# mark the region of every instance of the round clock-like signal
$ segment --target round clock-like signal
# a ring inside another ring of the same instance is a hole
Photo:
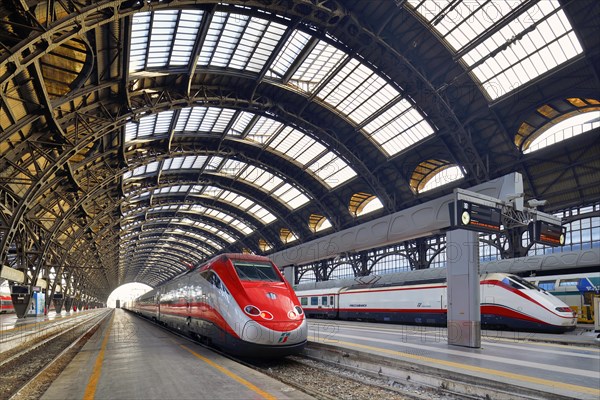
[[[559,237],[559,241],[560,245],[564,245],[565,241],[565,235],[561,233]]]
[[[463,211],[461,218],[463,225],[468,225],[470,221],[470,215],[468,211]]]

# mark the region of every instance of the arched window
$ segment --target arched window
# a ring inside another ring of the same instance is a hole
[[[350,213],[355,217],[361,216],[377,210],[383,208],[383,206],[379,199],[374,195],[362,192],[360,192],[353,195],[350,200],[349,209]]]
[[[309,229],[313,232],[315,233],[326,229],[332,227],[332,226],[329,220],[324,216],[317,214],[311,214],[309,218]]]
[[[529,153],[546,147],[591,130],[600,127],[600,101],[594,99],[566,98],[568,99],[551,102],[540,107],[521,124],[515,138],[515,145],[524,153]]]
[[[464,174],[462,168],[445,160],[437,159],[430,159],[419,164],[412,174],[410,182],[411,189],[416,193],[421,193],[445,185],[449,183],[463,178]]]
[[[281,228],[280,233],[280,238],[283,243],[286,244],[290,243],[297,240],[298,239],[297,237],[290,229],[286,228]]]

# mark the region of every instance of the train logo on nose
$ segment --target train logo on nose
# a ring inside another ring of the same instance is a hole
[[[265,294],[267,295],[266,296],[270,299],[275,300],[277,297],[275,293],[269,292]]]
[[[278,341],[278,343],[286,343],[290,335],[289,331],[284,333],[282,333]]]

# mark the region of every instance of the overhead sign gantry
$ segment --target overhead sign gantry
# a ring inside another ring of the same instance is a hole
[[[479,232],[499,233],[508,227],[527,226],[532,241],[552,246],[564,245],[566,230],[561,225],[561,219],[542,212],[534,208],[544,203],[537,200],[530,202],[533,208],[524,207],[522,185],[515,188],[520,191],[507,197],[507,201],[466,190],[454,189],[455,200],[449,206],[451,229],[446,235],[447,279],[447,319],[449,344],[477,348],[481,347],[481,319],[479,258]]]

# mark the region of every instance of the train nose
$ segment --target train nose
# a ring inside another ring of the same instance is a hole
[[[267,323],[259,323],[256,321],[251,320],[246,322],[242,331],[242,340],[268,345],[282,345],[300,343],[305,341],[307,337],[308,329],[305,319],[300,322],[284,322],[270,321]]]

